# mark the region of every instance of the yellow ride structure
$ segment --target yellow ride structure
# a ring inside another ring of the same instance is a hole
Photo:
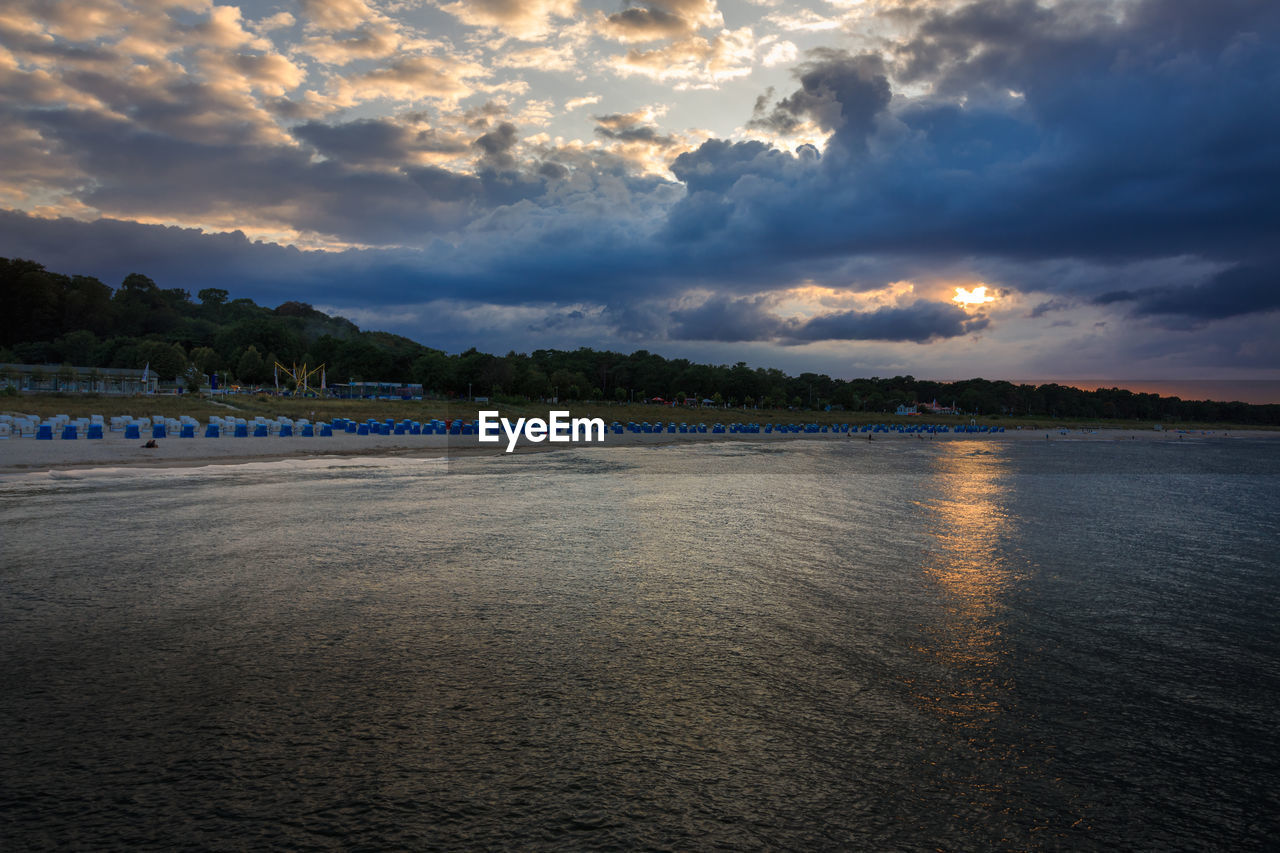
[[[325,363],[310,369],[306,363],[299,364],[295,363],[290,367],[276,361],[275,366],[277,389],[282,376],[292,380],[294,385],[294,393],[299,395],[314,394],[319,395],[327,393],[325,378]],[[310,384],[319,375],[319,387]]]

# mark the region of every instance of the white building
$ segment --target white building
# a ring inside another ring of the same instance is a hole
[[[0,388],[15,387],[20,391],[31,392],[95,393],[117,395],[152,393],[156,391],[159,383],[154,371],[145,371],[141,369],[82,367],[62,365],[37,365],[0,363]]]

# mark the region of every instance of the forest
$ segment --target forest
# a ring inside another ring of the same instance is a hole
[[[70,365],[80,368],[152,368],[164,380],[186,381],[194,387],[216,372],[225,384],[274,385],[273,364],[325,365],[329,382],[380,381],[422,384],[426,396],[450,399],[470,394],[515,402],[555,397],[575,401],[707,400],[728,406],[890,412],[901,404],[937,402],[977,415],[1213,422],[1280,425],[1280,405],[1252,405],[1241,402],[1189,400],[1116,388],[1089,390],[1054,384],[1030,385],[978,378],[946,382],[905,376],[838,379],[819,373],[787,374],[775,368],[702,364],[640,350],[630,353],[584,348],[494,355],[473,348],[453,355],[392,333],[362,330],[348,320],[326,314],[299,300],[268,308],[221,288],[206,288],[193,295],[179,287],[165,289],[143,274],[129,274],[116,289],[92,277],[54,273],[32,260],[0,258],[0,363]]]

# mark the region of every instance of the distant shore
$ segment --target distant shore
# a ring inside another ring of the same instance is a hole
[[[0,440],[0,475],[99,467],[189,467],[302,458],[378,456],[384,457],[441,458],[456,455],[504,455],[505,444],[480,444],[474,436],[353,435],[342,432],[330,437],[160,438],[155,448],[144,448],[145,439],[125,439],[119,432],[108,432],[106,438],[43,441],[28,437]],[[1067,431],[1023,429],[1000,433],[927,435],[890,433],[748,434],[608,434],[603,444],[520,444],[516,452],[540,452],[566,448],[648,446],[682,443],[739,441],[782,443],[801,441],[902,443],[919,441],[981,443],[1017,442],[1141,441],[1154,442],[1238,440],[1248,438],[1280,438],[1280,432],[1255,430],[1162,430],[1108,429]]]

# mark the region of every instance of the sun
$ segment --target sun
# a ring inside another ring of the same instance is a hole
[[[952,301],[966,306],[973,305],[981,305],[995,301],[995,297],[987,295],[987,287],[984,285],[968,289],[961,287],[955,287],[955,295]]]

